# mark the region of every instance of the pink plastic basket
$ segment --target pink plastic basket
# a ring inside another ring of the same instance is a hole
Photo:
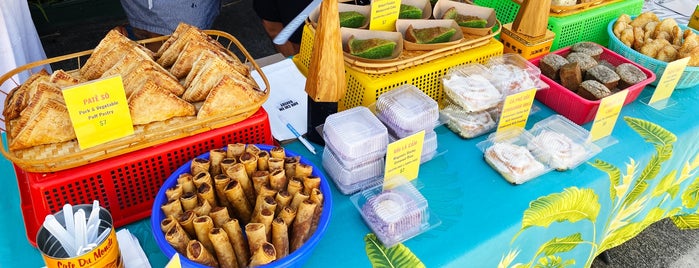
[[[557,82],[543,75],[539,76],[546,83],[551,87],[548,89],[539,90],[536,95],[536,99],[543,103],[562,115],[579,125],[586,123],[594,119],[601,100],[594,101],[588,100],[565,88]],[[639,96],[644,87],[652,82],[656,79],[656,75],[648,69],[633,62],[608,49],[603,47],[603,52],[600,56],[600,61],[604,60],[615,66],[624,63],[629,63],[633,64],[646,74],[647,78],[641,82],[627,88],[629,92],[625,100],[624,105],[631,103]],[[555,53],[565,57],[569,53],[570,47],[566,47],[551,53]],[[541,57],[530,60],[538,68]]]

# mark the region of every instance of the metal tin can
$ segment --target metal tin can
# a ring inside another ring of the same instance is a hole
[[[124,265],[118,244],[111,214],[104,208],[100,207],[99,216],[99,222],[98,235],[105,230],[110,230],[108,235],[102,241],[97,241],[96,246],[87,252],[71,258],[60,243],[43,225],[37,233],[37,246],[41,253],[48,268],[71,268],[88,267],[123,268]],[[92,205],[83,204],[73,206],[74,212],[82,208],[85,212],[87,216],[92,212]],[[63,211],[59,211],[54,215],[61,225],[65,226]]]

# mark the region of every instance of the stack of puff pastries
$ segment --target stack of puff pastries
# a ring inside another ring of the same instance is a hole
[[[61,91],[62,87],[70,86],[83,82],[117,75],[121,75],[133,125],[137,126],[178,118],[197,120],[225,114],[231,114],[245,107],[260,103],[266,96],[251,77],[249,68],[218,42],[196,27],[181,23],[175,31],[163,44],[158,51],[154,52],[124,36],[115,30],[111,30],[100,42],[82,67],[71,75],[59,69],[50,75],[44,70],[34,74],[23,84],[12,90],[7,97],[3,114],[8,123],[9,149],[14,151],[41,145],[70,141],[76,138]]]

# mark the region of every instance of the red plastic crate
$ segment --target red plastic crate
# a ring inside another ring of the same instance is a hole
[[[261,107],[256,113],[241,122],[137,151],[70,169],[48,173],[38,173],[26,172],[14,164],[19,187],[21,207],[28,239],[32,245],[36,246],[36,235],[46,216],[61,210],[64,204],[91,204],[93,200],[99,200],[100,205],[108,209],[113,216],[115,228],[150,216],[153,202],[163,183],[174,170],[193,158],[215,148],[221,148],[230,143],[274,144],[267,113]]]
[[[567,89],[555,81],[542,74],[541,79],[551,87],[548,89],[539,90],[536,95],[536,99],[543,103],[558,113],[564,116],[579,125],[586,123],[594,119],[601,101],[599,100],[594,101],[586,99]],[[637,67],[646,74],[647,79],[639,83],[627,88],[629,91],[624,103],[624,105],[631,103],[640,95],[645,86],[657,79],[654,73],[642,66],[625,58],[614,52],[608,49],[603,47],[603,52],[600,56],[599,62],[603,60],[608,62],[615,66],[624,63],[631,63]],[[569,53],[570,47],[566,47],[551,53],[555,53],[565,57]],[[538,68],[541,57],[530,60]]]

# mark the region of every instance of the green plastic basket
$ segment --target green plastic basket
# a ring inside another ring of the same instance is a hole
[[[583,41],[591,41],[606,46],[608,43],[609,39],[606,29],[609,22],[624,13],[633,16],[640,14],[645,0],[624,0],[619,2],[593,7],[588,10],[567,16],[555,17],[549,17],[548,24],[548,29],[554,32],[556,36],[551,47],[551,51]],[[511,0],[474,0],[475,5],[489,7],[495,9],[497,18],[504,24],[513,22],[520,8],[519,4]]]

